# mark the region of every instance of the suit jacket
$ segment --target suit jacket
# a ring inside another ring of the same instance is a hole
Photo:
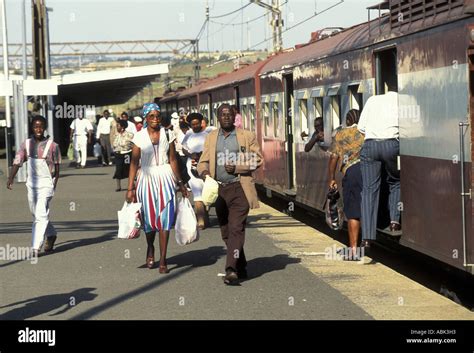
[[[235,174],[240,176],[240,182],[251,209],[258,208],[259,204],[254,179],[251,173],[263,164],[263,158],[255,134],[249,131],[241,129],[236,129],[236,134],[239,147],[239,152],[237,157]],[[217,154],[216,152],[218,133],[221,129],[216,129],[208,134],[206,138],[203,151],[197,167],[199,175],[202,175],[205,171],[209,172],[211,177],[215,179]]]

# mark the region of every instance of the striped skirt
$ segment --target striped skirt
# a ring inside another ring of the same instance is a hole
[[[176,208],[175,185],[175,178],[169,163],[164,165],[149,167],[140,170],[137,176],[136,193],[138,202],[142,203],[142,210],[141,214],[145,233],[154,231],[169,230],[174,226]]]

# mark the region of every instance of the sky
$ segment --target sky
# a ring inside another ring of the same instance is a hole
[[[248,24],[239,25],[265,14],[266,10],[255,4],[251,4],[244,9],[228,16],[218,17],[238,9],[245,5],[249,4],[250,0],[86,0],[45,0],[47,6],[53,9],[50,15],[50,34],[51,42],[79,41],[98,41],[164,39],[191,39],[196,37],[205,20],[205,9],[207,1],[210,9],[211,22],[202,35],[199,46],[201,50],[238,50],[271,48],[272,40],[257,44],[271,36],[270,27],[263,17]],[[311,32],[327,27],[348,27],[368,20],[366,7],[381,2],[381,0],[280,0],[285,25],[284,30],[299,23],[317,12],[322,12],[315,17],[283,34],[283,43],[286,48],[309,41]],[[21,26],[22,0],[5,0],[7,5],[8,39],[10,43],[19,43],[22,37]],[[31,41],[31,0],[27,0],[26,13],[27,23],[26,27],[28,41]],[[339,3],[340,4],[325,12],[324,10]]]

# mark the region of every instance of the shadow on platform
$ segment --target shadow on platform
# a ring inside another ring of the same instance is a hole
[[[0,314],[0,320],[23,320],[36,317],[50,312],[54,310],[60,310],[48,316],[52,317],[63,314],[76,307],[82,302],[94,300],[99,294],[91,293],[97,288],[82,288],[69,293],[54,294],[42,296],[21,301],[2,306],[0,306],[0,309],[2,309],[24,304],[22,307],[13,309],[3,314]]]
[[[59,235],[57,240],[60,240],[60,234],[67,232],[96,232],[118,230],[117,219],[111,220],[104,220],[82,221],[54,221],[52,222]],[[4,234],[31,233],[32,226],[32,222],[15,222],[13,223],[0,223],[0,234]]]
[[[255,279],[269,273],[276,271],[284,270],[288,265],[301,263],[301,259],[297,258],[292,258],[285,254],[280,254],[270,257],[265,257],[255,258],[248,261],[247,268],[249,279],[242,279],[241,282],[243,282]]]

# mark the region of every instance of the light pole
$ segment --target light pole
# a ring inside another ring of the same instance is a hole
[[[7,94],[5,97],[5,113],[6,123],[5,132],[6,154],[6,173],[8,177],[10,174],[9,168],[11,164],[11,117],[10,96]],[[9,80],[8,52],[8,44],[6,10],[5,0],[0,0],[1,4],[2,33],[3,43],[3,56],[4,72],[4,76],[5,82]]]
[[[45,53],[46,75],[46,79],[51,79],[51,70],[50,45],[49,16],[49,12],[53,12],[53,8],[45,7],[46,21],[45,20],[46,25],[45,36]],[[46,109],[48,124],[48,133],[52,139],[54,139],[54,135],[53,110],[52,112],[53,106],[53,101],[52,96],[47,96],[47,109]]]
[[[260,6],[268,10],[272,13],[272,21],[271,19],[273,42],[273,51],[278,52],[283,49],[282,30],[283,22],[282,17],[282,13],[280,9],[280,4],[279,0],[272,0],[272,5],[265,3],[261,0],[250,0],[250,2]]]
[[[20,150],[21,143],[26,140],[29,132],[27,98],[23,93],[23,85],[27,78],[27,46],[26,23],[26,0],[23,0],[21,9],[22,17],[22,76],[23,80],[22,82],[18,81],[15,86],[16,92],[16,99],[14,99],[15,105],[15,143],[16,151]],[[17,182],[26,182],[26,172],[25,168],[21,168],[17,174]]]

